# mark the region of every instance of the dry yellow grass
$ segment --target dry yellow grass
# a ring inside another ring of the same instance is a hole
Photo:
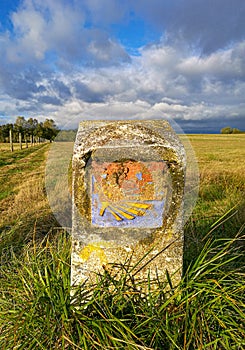
[[[196,153],[199,165],[200,173],[200,194],[206,193],[206,197],[210,197],[213,191],[213,209],[220,214],[224,213],[225,210],[229,210],[231,206],[238,204],[244,200],[245,182],[245,134],[235,134],[233,135],[191,135],[190,140]],[[210,192],[210,196],[208,196],[208,192]]]
[[[206,239],[209,238],[217,239],[224,238],[234,238],[237,234],[241,235],[244,228],[245,216],[245,134],[236,135],[189,135],[189,139],[196,154],[199,166],[200,176],[200,184],[198,200],[194,209],[192,215],[185,228],[185,250],[184,259],[186,266],[201,251]]]
[[[214,217],[214,220],[218,217],[222,215],[233,206],[244,200],[245,180],[245,134],[239,134],[235,135],[190,135],[188,136],[194,150],[198,161],[200,173],[200,197],[194,212],[194,216],[199,217]],[[33,222],[34,219],[52,215],[52,211],[48,202],[45,191],[45,176],[47,153],[50,146],[48,145],[32,147],[33,149],[22,149],[23,155],[20,159],[13,158],[20,155],[20,151],[16,151],[12,153],[8,151],[9,144],[0,144],[0,158],[12,162],[1,165],[0,182],[1,195],[0,206],[0,228],[19,222],[24,223],[29,220]],[[59,160],[49,169],[52,181],[52,170],[57,174],[57,167],[60,168],[63,160],[59,155],[70,151],[72,144],[61,143],[53,149],[53,156]],[[55,182],[54,192],[56,196],[56,201],[64,203],[69,202],[66,206],[70,208],[70,198],[66,199],[67,193],[64,189],[67,188],[67,177],[64,173],[64,182]],[[53,199],[53,209],[56,203]]]
[[[9,152],[10,150],[10,144],[8,143],[0,143],[0,152]],[[20,150],[20,144],[18,143],[13,143],[13,147],[14,151],[16,151]],[[22,149],[25,149],[26,147],[26,146],[25,142],[22,142]],[[28,147],[31,147],[31,145],[29,142]]]
[[[6,151],[10,151],[10,144],[8,143],[0,143],[0,152]],[[19,149],[19,145],[16,143],[14,143],[14,149],[18,149],[17,148]]]
[[[3,224],[6,219],[10,222],[21,221],[34,216],[42,210],[48,206],[47,199],[44,193],[44,184],[43,177],[40,173],[40,175],[35,175],[28,179],[23,182],[25,183],[16,186],[15,191],[16,194],[13,196],[12,200],[9,204],[4,213],[4,217],[1,218],[0,225]]]
[[[222,174],[226,173],[240,175],[244,177],[245,171],[245,134],[233,134],[229,135],[190,135],[188,136],[196,154],[198,161],[202,180],[206,176],[211,174],[215,175],[218,174]]]
[[[24,227],[27,229],[33,229],[33,223],[41,218],[51,214],[47,198],[45,192],[45,161],[49,145],[39,145],[41,146],[36,146],[31,149],[22,150],[21,157],[16,160],[12,157],[20,156],[19,150],[12,153],[7,151],[2,158],[6,164],[1,166],[0,183],[1,192],[0,209],[0,230],[4,230],[9,227],[20,226]]]

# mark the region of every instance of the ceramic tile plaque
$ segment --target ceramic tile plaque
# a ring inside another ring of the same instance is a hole
[[[143,279],[148,275],[149,269],[153,284],[156,277],[166,279],[166,269],[171,276],[174,282],[178,283],[182,272],[183,238],[182,220],[183,212],[183,197],[185,166],[185,154],[184,149],[177,136],[166,121],[136,121],[85,121],[80,123],[74,148],[73,163],[73,218],[72,281],[72,285],[77,285],[82,282],[93,282],[98,273],[103,273],[104,269],[113,269],[113,264],[125,263],[129,257],[132,265],[141,260],[144,255],[148,252],[147,258],[150,262],[140,270],[138,278]],[[146,263],[143,258],[142,267]]]
[[[105,227],[121,227],[150,228],[162,226],[164,205],[166,198],[166,194],[160,185],[162,177],[166,167],[165,163],[161,161],[144,162],[131,159],[124,159],[124,160],[112,162],[99,162],[93,161],[91,169],[91,220],[92,226]]]

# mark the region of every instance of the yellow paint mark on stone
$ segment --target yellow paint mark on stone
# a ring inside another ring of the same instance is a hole
[[[146,210],[152,208],[151,204],[132,202],[126,202],[125,204],[121,204],[119,203],[115,205],[108,201],[104,201],[100,204],[102,204],[99,214],[102,217],[107,209],[114,217],[117,221],[121,221],[125,219],[129,220],[133,220],[136,216],[143,216],[146,214]]]
[[[111,208],[114,212],[115,214],[115,211],[120,215],[129,220],[131,220],[135,218],[134,216],[127,213],[128,212],[123,211],[117,207],[115,206],[110,206],[110,210]]]
[[[152,205],[150,204],[141,203],[133,202],[127,202],[127,205],[132,206],[138,208],[144,209],[148,209],[152,207]]]
[[[79,255],[83,262],[85,262],[89,260],[92,254],[96,257],[99,258],[101,265],[107,264],[107,258],[103,248],[110,247],[114,246],[111,243],[103,241],[98,241],[100,242],[96,242],[89,244],[82,249]]]
[[[135,209],[125,205],[118,205],[118,207],[132,214],[134,214],[138,216],[142,216],[145,215],[146,212],[138,210]]]
[[[102,206],[100,211],[100,215],[103,216],[106,209],[110,204],[109,202],[105,201],[106,202],[102,202]]]
[[[113,210],[109,207],[108,206],[108,211],[114,216],[117,221],[122,221],[123,220],[118,214],[113,211],[115,210]]]

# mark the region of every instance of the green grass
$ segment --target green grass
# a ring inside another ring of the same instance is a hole
[[[15,161],[11,152],[4,151],[1,156],[5,163],[2,168],[0,210],[0,349],[7,350],[28,349],[84,349],[169,350],[173,349],[190,350],[240,350],[245,349],[245,292],[244,226],[245,220],[244,178],[245,168],[245,135],[193,135],[189,137],[197,154],[200,170],[200,188],[198,201],[193,213],[185,227],[184,272],[180,286],[173,288],[167,275],[167,282],[158,281],[158,287],[152,290],[149,276],[145,276],[146,291],[137,280],[137,266],[132,267],[129,260],[98,277],[96,284],[90,287],[82,285],[71,292],[70,279],[70,260],[71,242],[69,234],[60,229],[51,212],[45,195],[44,182],[45,161],[49,145],[34,150],[30,153],[29,149],[16,152]],[[21,183],[24,175],[25,182]]]
[[[6,191],[2,191],[0,194],[0,200],[1,200],[8,197],[14,193],[15,192],[13,192],[10,190],[4,190]]]
[[[245,348],[244,328],[245,324],[244,301],[244,274],[238,270],[230,270],[230,264],[239,259],[239,253],[234,246],[235,240],[221,240],[214,244],[208,241],[196,261],[189,268],[179,286],[173,290],[160,281],[157,290],[152,290],[146,278],[147,291],[143,290],[138,283],[133,269],[124,263],[115,275],[107,273],[98,277],[97,283],[89,289],[83,286],[73,291],[73,297],[69,297],[71,289],[69,276],[70,268],[70,237],[60,231],[55,238],[47,238],[41,243],[27,246],[19,257],[9,248],[2,256],[3,263],[0,272],[1,283],[0,340],[0,349],[149,349],[241,349]]]
[[[0,167],[13,164],[17,161],[18,161],[24,158],[28,155],[30,155],[34,152],[41,147],[43,147],[43,144],[39,144],[32,147],[26,148],[21,149],[23,150],[14,150],[14,152],[9,152],[8,150],[4,149],[1,150],[1,143],[0,145]]]

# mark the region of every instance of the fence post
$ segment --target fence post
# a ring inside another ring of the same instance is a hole
[[[10,148],[10,149],[12,153],[14,149],[13,148],[12,132],[12,131],[11,127],[9,130],[9,134]]]
[[[22,136],[20,131],[19,136],[19,145],[21,151],[22,149]]]

